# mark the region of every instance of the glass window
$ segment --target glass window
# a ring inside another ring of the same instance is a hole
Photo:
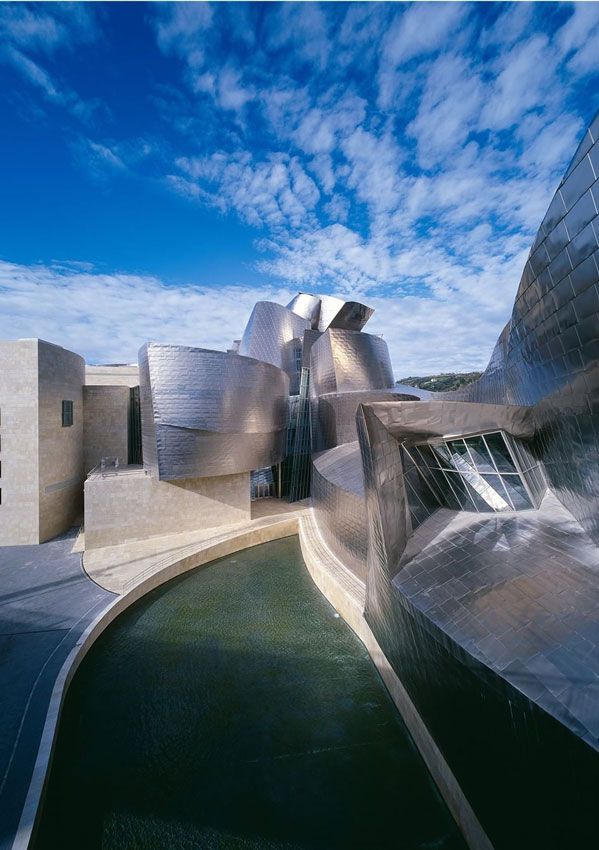
[[[470,498],[466,487],[459,473],[455,472],[446,474],[451,487],[460,505],[461,510],[470,511],[475,510],[475,506]]]
[[[467,438],[465,442],[467,444],[478,471],[482,472],[493,473],[495,469],[483,438],[481,435]]]
[[[433,445],[432,448],[437,461],[442,468],[449,469],[453,469],[453,465],[451,461],[451,455],[446,443],[440,443],[442,444]]]
[[[463,506],[457,497],[455,492],[448,481],[452,477],[451,473],[446,474],[440,471],[438,473],[443,480],[446,505],[454,510],[464,510]]]
[[[527,491],[521,479],[520,475],[506,475],[502,477],[503,483],[507,490],[515,510],[526,510],[532,507]]]
[[[502,484],[501,478],[498,474],[490,475],[486,474],[481,477],[486,485],[485,491],[481,494],[487,503],[497,511],[512,510],[512,506],[510,502],[507,494]]]
[[[421,459],[424,464],[430,467],[434,467],[440,465],[438,460],[431,449],[429,445],[421,445],[417,447],[411,447],[409,451],[413,452],[413,449],[416,449]]]
[[[469,460],[467,449],[464,440],[460,439],[461,440],[452,440],[447,442],[451,457],[453,458],[457,455],[459,457],[467,457]]]
[[[526,446],[520,452],[520,442],[500,431],[404,448],[412,461],[406,459],[406,475],[414,462],[423,483],[428,485],[440,503],[454,510],[500,511],[523,510],[538,507],[545,491],[544,477],[540,467],[535,465],[524,471],[520,464],[534,459]],[[411,484],[416,488],[416,480]]]
[[[516,472],[515,467],[510,455],[509,450],[504,440],[503,435],[499,432],[485,434],[484,438],[499,472]]]
[[[73,425],[73,400],[62,400],[62,427],[68,427]]]

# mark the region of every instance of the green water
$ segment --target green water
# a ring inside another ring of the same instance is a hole
[[[318,592],[304,567],[296,537],[252,548],[168,583],[142,599],[109,627],[84,660],[71,686],[60,725],[58,745],[35,845],[36,850],[142,850],[226,850],[285,848],[381,848],[447,850],[465,846],[362,644]]]

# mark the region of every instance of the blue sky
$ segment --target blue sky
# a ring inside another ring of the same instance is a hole
[[[135,361],[138,347],[147,339],[223,348],[240,335],[255,299],[287,300],[299,289],[357,297],[377,309],[366,330],[385,334],[397,376],[452,369],[482,368],[509,313],[528,248],[578,140],[599,106],[599,4],[457,3],[16,4],[0,3],[0,338],[40,336],[80,352],[91,362]]]

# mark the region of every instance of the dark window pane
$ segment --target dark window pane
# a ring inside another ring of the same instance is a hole
[[[478,491],[471,483],[466,483],[466,485],[469,495],[478,511],[483,512],[493,512],[495,509],[484,499],[479,491],[483,488],[479,487]],[[484,483],[483,482],[483,487],[489,486]]]
[[[439,470],[433,470],[432,475],[438,490],[442,497],[442,503],[454,510],[460,510],[461,506],[455,497],[443,472]]]
[[[424,464],[430,467],[438,466],[439,462],[431,449],[428,445],[421,445],[416,448]]]
[[[530,509],[532,506],[524,485],[519,475],[507,475],[502,477],[503,482],[509,494],[515,509],[518,510]]]
[[[453,466],[450,453],[446,445],[444,443],[442,444],[435,445],[432,447],[435,455],[438,461],[440,466],[446,469],[452,469]]]
[[[508,449],[501,433],[497,432],[489,434],[485,434],[485,439],[497,468],[501,472],[516,472],[515,468],[510,456]]]
[[[462,510],[468,511],[472,511],[476,510],[475,506],[469,496],[467,488],[462,478],[459,474],[454,474],[449,476],[449,480],[461,505]]]
[[[73,422],[73,404],[72,400],[63,400],[61,414],[62,412],[62,427],[72,426]]]
[[[488,489],[481,491],[481,495],[493,509],[497,511],[512,510],[512,508],[506,493],[502,485],[500,475],[485,475],[481,476],[486,485],[488,485]]]
[[[447,445],[452,456],[456,454],[459,456],[467,456],[467,451],[466,446],[463,439],[453,440],[447,442]]]
[[[488,451],[481,436],[467,438],[466,441],[477,468],[481,472],[493,473],[495,471]]]

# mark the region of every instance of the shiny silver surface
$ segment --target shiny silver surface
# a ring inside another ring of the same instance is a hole
[[[387,343],[380,337],[355,331],[329,328],[311,347],[311,383],[313,393],[317,396],[333,392],[349,392],[361,390],[393,389],[394,379]]]
[[[310,321],[312,329],[323,332],[330,327],[351,330],[360,331],[372,315],[375,310],[359,302],[351,301],[347,302],[340,298],[324,295],[314,295],[306,293],[298,293],[287,306],[289,310]]]
[[[217,476],[258,469],[278,463],[284,457],[288,414],[289,379],[283,371],[267,363],[234,354],[181,346],[146,344],[139,352],[144,465],[155,475],[164,480]]]
[[[309,321],[310,327],[317,330],[320,312],[320,297],[307,293],[299,293],[286,305],[286,309]]]
[[[458,398],[466,401],[534,405],[536,451],[543,460],[549,486],[599,545],[599,437],[597,425],[599,414],[599,177],[599,118],[598,114],[586,132],[572,161],[550,204],[533,244],[520,281],[511,318],[500,336],[487,369],[478,381],[453,394],[442,394],[446,398]]]
[[[310,322],[277,303],[264,301],[256,303],[246,327],[238,349],[239,354],[269,363],[285,371],[290,379],[290,394],[296,394],[299,390],[299,377],[301,369],[301,351],[304,331],[310,328]]]
[[[521,405],[471,403],[460,401],[446,400],[440,401],[426,400],[410,401],[399,403],[392,401],[370,402],[374,413],[387,430],[401,442],[412,443],[436,437],[460,436],[500,429],[520,438],[531,438],[535,433],[534,408]]]
[[[312,501],[319,530],[328,546],[341,562],[363,581],[366,582],[367,528],[367,519],[359,444],[355,440],[322,453],[314,459],[312,475]]]
[[[599,656],[589,651],[599,636],[593,611],[599,600],[599,588],[593,576],[599,568],[599,428],[598,424],[599,378],[599,220],[598,216],[599,122],[596,118],[548,209],[524,269],[511,318],[498,341],[486,371],[477,382],[455,393],[420,393],[421,401],[366,403],[358,412],[369,531],[367,618],[391,659],[402,656],[395,639],[400,628],[399,607],[407,597],[423,616],[516,687],[595,748],[599,750]],[[438,548],[440,513],[433,499],[415,522],[420,524],[413,539],[415,495],[423,495],[421,478],[400,446],[437,437],[458,437],[493,428],[526,439],[529,462],[542,465],[550,491],[538,511],[506,512],[491,520],[481,520],[479,515],[464,510],[442,521],[444,548]],[[507,614],[518,635],[517,642],[490,627],[472,644],[473,622],[482,600],[496,623]],[[430,577],[424,583],[423,565],[428,564],[422,541],[435,539]],[[460,548],[469,566],[465,572],[456,557]],[[512,581],[511,594],[494,592]],[[460,602],[448,604],[455,591]],[[532,604],[541,594],[542,604]]]
[[[316,522],[333,553],[366,582],[366,620],[493,839],[504,834],[503,813],[514,810],[538,823],[552,816],[546,805],[557,787],[563,804],[554,820],[562,835],[594,822],[594,802],[588,790],[599,785],[599,420],[599,115],[592,123],[550,205],[526,262],[510,319],[499,338],[486,371],[478,381],[454,393],[433,393],[394,384],[382,354],[384,342],[332,328],[312,342],[310,355],[315,434],[313,497]],[[411,453],[419,443],[458,443],[460,437],[502,431],[519,469],[504,474],[521,476],[523,498],[503,484],[497,468],[487,476],[474,460],[467,468],[457,448],[448,474],[466,479],[474,494],[471,507],[457,499],[455,511],[443,508]],[[348,418],[356,401],[363,485],[356,470],[357,452]],[[377,398],[373,390],[416,396],[417,400]],[[476,513],[475,498],[488,507],[500,513]],[[493,808],[488,809],[488,788],[493,787]]]
[[[344,443],[353,442],[358,439],[356,424],[356,412],[360,403],[368,403],[388,401],[406,401],[413,400],[415,396],[402,393],[396,393],[391,390],[374,390],[370,391],[359,391],[323,394],[318,397],[317,411],[318,421],[317,425],[320,437],[319,449],[327,449]]]

